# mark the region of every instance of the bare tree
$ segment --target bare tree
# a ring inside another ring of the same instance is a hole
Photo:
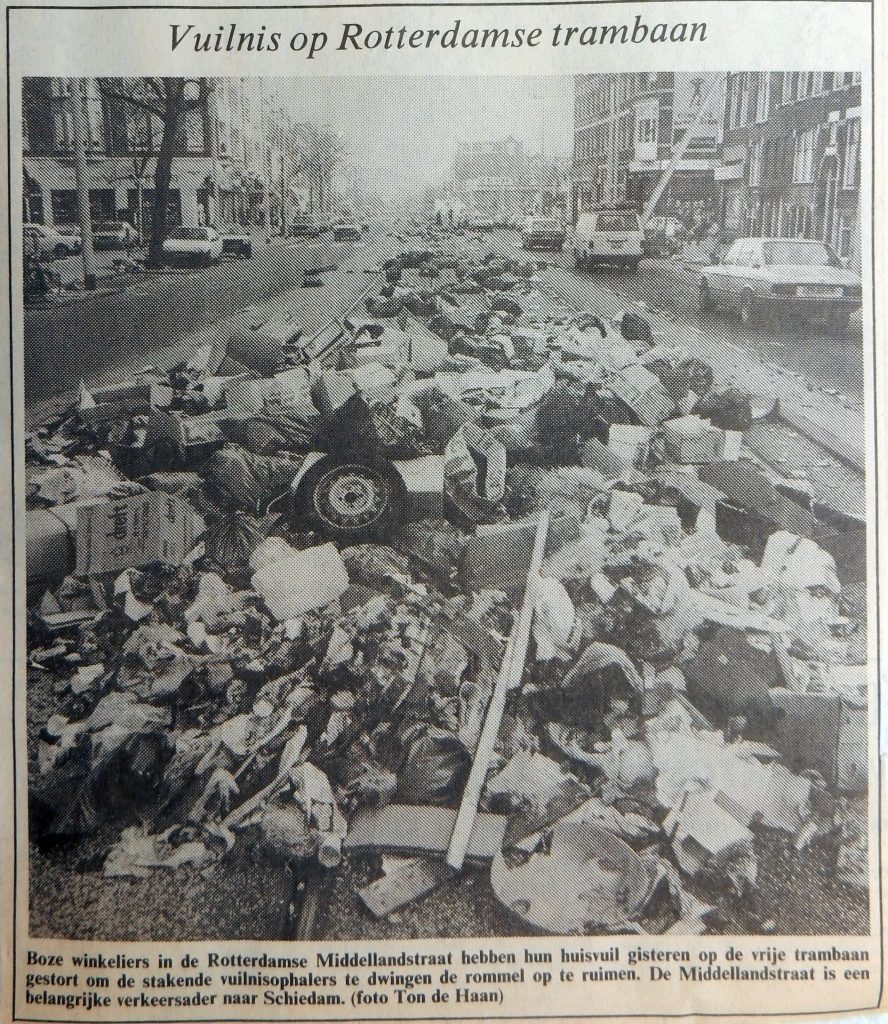
[[[141,77],[137,78],[102,78],[98,80],[100,93],[108,100],[120,102],[154,116],[161,122],[163,127],[154,176],[154,200],[147,258],[148,266],[156,266],[161,262],[175,146],[187,114],[206,105],[212,85],[206,78],[192,79],[165,77]]]

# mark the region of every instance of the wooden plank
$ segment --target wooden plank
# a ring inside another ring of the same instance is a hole
[[[349,832],[343,842],[343,849],[374,849],[396,853],[441,855],[447,850],[457,817],[456,809],[419,805],[390,804],[382,808],[358,812],[350,824]],[[480,860],[491,860],[501,848],[508,820],[506,815],[483,813],[476,815],[465,857]]]
[[[528,648],[536,591],[536,584],[542,563],[549,526],[549,515],[545,511],[538,522],[522,605],[509,637],[502,663],[475,752],[471,770],[463,794],[446,858],[447,864],[455,870],[461,869],[465,859],[476,816],[482,790],[486,780],[495,743],[501,727],[508,691],[519,684]]]

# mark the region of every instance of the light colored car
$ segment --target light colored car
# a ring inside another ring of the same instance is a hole
[[[608,208],[580,214],[570,239],[575,268],[582,269],[603,265],[621,266],[632,271],[636,271],[643,256],[644,237],[638,214],[632,209]]]
[[[23,225],[24,254],[42,258],[61,258],[78,253],[82,250],[80,236],[64,235],[52,228],[44,225],[29,223]]]
[[[470,218],[467,226],[469,230],[488,232],[494,230],[494,223],[491,217],[481,215],[477,215]]]
[[[561,252],[564,243],[566,232],[561,222],[554,218],[528,217],[522,229],[522,249],[527,250],[534,249],[543,249]]]
[[[220,259],[222,252],[222,238],[213,227],[190,227],[182,226],[173,229],[163,243],[163,260],[168,263],[189,263],[208,266]]]
[[[784,317],[801,321],[824,319],[834,329],[844,329],[853,311],[860,307],[862,299],[861,278],[858,274],[846,268],[827,244],[817,240],[781,238],[740,238],[733,242],[719,263],[703,268],[699,288],[700,307],[704,312],[719,308],[735,310],[744,324],[752,324],[765,317]]]
[[[129,249],[138,244],[139,238],[135,228],[126,221],[107,221],[93,225],[93,244],[95,249]]]

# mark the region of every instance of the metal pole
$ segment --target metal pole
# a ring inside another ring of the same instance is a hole
[[[216,83],[211,83],[208,98],[208,111],[210,154],[211,159],[210,182],[207,199],[207,223],[218,226],[219,222],[218,203],[218,122],[216,94]]]
[[[71,78],[69,82],[69,97],[72,114],[75,176],[78,211],[81,233],[84,289],[93,291],[96,287],[96,268],[93,244],[87,170],[86,149],[87,125],[85,103],[84,80],[79,78]]]
[[[672,158],[664,171],[643,212],[641,218],[643,226],[653,214],[657,205],[696,133],[710,101],[721,88],[725,77],[719,74],[701,102],[698,111],[673,152]]]

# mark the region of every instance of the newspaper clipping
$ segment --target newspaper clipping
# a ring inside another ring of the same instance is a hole
[[[875,1013],[883,1001],[880,845],[877,386],[884,351],[877,243],[881,10],[868,2],[617,2],[269,7],[8,6],[5,136],[9,351],[0,387],[8,443],[2,455],[2,814],[1,1021],[455,1020]]]

